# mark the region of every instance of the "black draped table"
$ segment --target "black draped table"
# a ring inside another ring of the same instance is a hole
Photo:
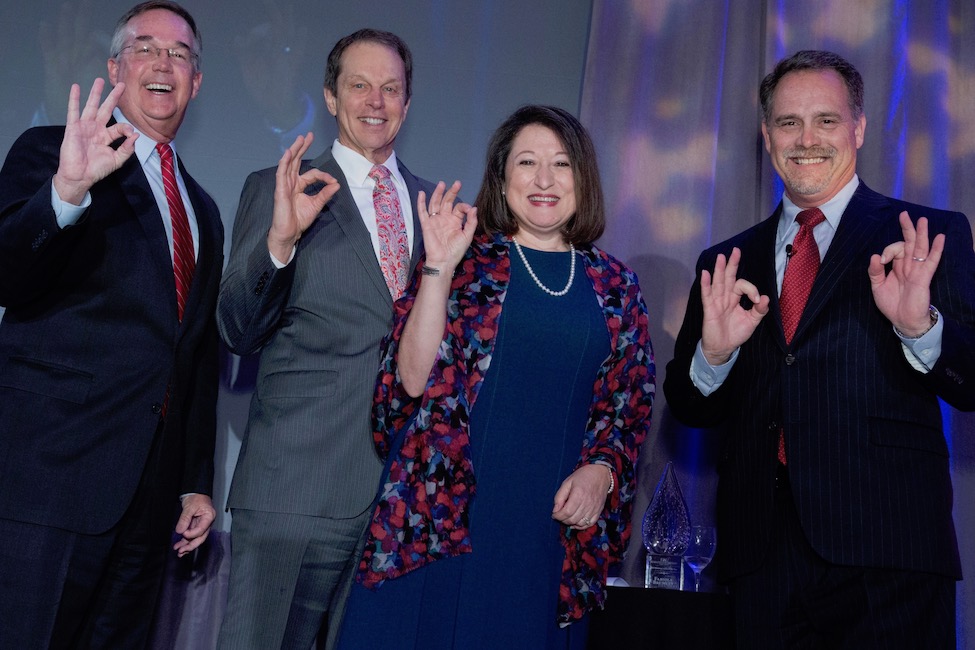
[[[592,612],[588,648],[592,650],[687,650],[704,649],[708,650],[733,649],[735,645],[731,597],[723,593],[700,593],[631,587],[608,587],[606,609]]]

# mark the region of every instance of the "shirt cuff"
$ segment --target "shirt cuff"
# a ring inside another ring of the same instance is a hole
[[[269,252],[269,255],[273,265],[279,270],[284,268],[288,266],[294,258],[296,254],[296,247],[293,247],[290,255],[286,263],[281,263],[274,255]]]
[[[928,331],[918,338],[910,338],[904,336],[894,328],[895,333],[901,342],[902,351],[907,361],[914,369],[923,374],[927,374],[934,366],[940,357],[942,348],[944,320],[940,313],[937,321]]]
[[[60,228],[63,229],[77,224],[91,203],[91,197],[90,192],[87,192],[80,205],[76,205],[66,202],[61,199],[52,182],[51,191],[51,200],[57,223]]]
[[[735,349],[727,362],[718,366],[712,366],[705,358],[700,340],[696,347],[690,370],[690,379],[694,386],[706,397],[719,389],[728,376],[739,354],[739,348]]]

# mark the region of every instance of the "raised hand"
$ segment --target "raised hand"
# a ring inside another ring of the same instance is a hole
[[[476,209],[464,203],[453,205],[462,184],[456,180],[447,191],[443,182],[439,182],[428,201],[424,192],[418,193],[417,212],[424,241],[424,275],[420,283],[400,341],[398,370],[405,392],[415,397],[423,394],[442,338],[446,321],[446,307],[455,269],[470,245],[476,228]],[[437,269],[428,275],[426,269]]]
[[[702,330],[702,351],[710,364],[719,365],[728,361],[735,349],[747,341],[769,309],[769,296],[760,294],[753,283],[736,277],[741,254],[739,248],[734,248],[728,260],[722,253],[717,256],[713,275],[706,270],[702,271],[701,292],[704,315]],[[754,305],[746,311],[740,304],[741,296],[747,296]]]
[[[940,233],[929,242],[927,218],[919,217],[916,228],[905,210],[899,217],[904,240],[887,245],[881,255],[872,254],[868,268],[872,291],[876,305],[899,332],[908,337],[920,336],[930,328],[929,306],[930,302],[930,284],[944,251],[945,235]],[[887,273],[884,266],[891,263],[891,271]]]
[[[306,136],[299,135],[294,142],[283,154],[277,167],[272,221],[267,238],[269,250],[276,259],[285,264],[289,260],[294,247],[300,237],[316,219],[326,204],[340,188],[338,181],[332,176],[316,168],[312,168],[303,173],[299,173],[303,156],[313,141],[313,135],[310,131]],[[305,194],[306,188],[315,183],[323,183],[324,187],[314,194]]]
[[[472,241],[476,227],[476,209],[465,203],[454,204],[462,184],[456,180],[448,190],[441,180],[427,202],[424,191],[419,193],[417,204],[419,221],[423,235],[426,266],[451,272],[461,260]]]
[[[60,151],[59,166],[53,181],[60,199],[79,206],[88,191],[93,185],[121,167],[124,162],[132,155],[137,135],[131,125],[123,123],[106,126],[118,101],[125,89],[125,83],[119,83],[101,103],[101,95],[105,81],[98,77],[94,82],[83,110],[80,109],[80,86],[74,83],[70,89],[65,132]],[[109,145],[120,138],[125,138],[117,149]]]

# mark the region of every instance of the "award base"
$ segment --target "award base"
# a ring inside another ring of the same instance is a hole
[[[645,587],[660,589],[681,590],[683,582],[683,565],[682,558],[678,556],[669,556],[648,554],[646,560]]]

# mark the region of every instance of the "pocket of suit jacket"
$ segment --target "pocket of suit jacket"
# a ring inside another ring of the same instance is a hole
[[[322,398],[335,392],[338,379],[338,372],[327,370],[307,370],[305,371],[283,371],[273,373],[263,378],[260,382],[257,390],[260,400],[302,398]]]
[[[0,387],[15,389],[81,404],[86,401],[95,377],[90,373],[56,363],[19,356],[11,356],[0,370]]]

